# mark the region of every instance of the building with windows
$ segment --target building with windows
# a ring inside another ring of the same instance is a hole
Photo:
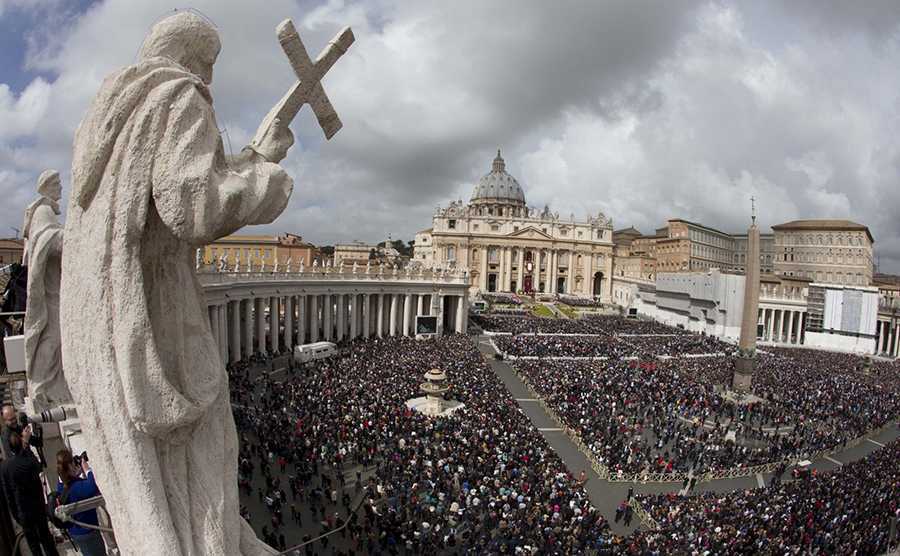
[[[24,240],[15,238],[0,238],[0,265],[4,266],[13,263],[21,263],[22,261],[24,249]]]
[[[565,219],[545,208],[540,210],[526,206],[524,191],[515,178],[506,171],[505,162],[498,151],[490,172],[483,176],[475,187],[468,205],[459,200],[437,209],[433,217],[431,228],[415,235],[414,260],[427,267],[463,268],[468,270],[472,292],[517,292],[564,293],[610,300],[613,248],[611,220],[600,214],[582,221],[572,217]]]
[[[285,265],[289,261],[295,265],[299,265],[302,259],[304,266],[310,266],[319,255],[316,247],[304,241],[300,235],[286,233],[277,236],[263,235],[233,235],[225,236],[204,247],[203,258],[205,264],[216,264],[224,258],[229,268],[233,268],[237,264],[245,268],[248,263],[256,270],[264,266],[273,269],[276,262],[280,265]]]
[[[773,226],[775,251],[774,272],[777,276],[802,278],[823,283],[856,286],[869,286],[873,281],[873,236],[866,226],[847,220],[823,219],[810,219],[793,221]]]

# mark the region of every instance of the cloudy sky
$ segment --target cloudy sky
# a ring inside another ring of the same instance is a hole
[[[298,141],[284,163],[296,180],[289,208],[267,231],[291,231],[319,244],[348,240],[411,239],[415,231],[428,227],[435,205],[470,196],[473,183],[488,170],[497,147],[502,148],[508,169],[523,186],[529,204],[580,217],[603,210],[618,228],[633,225],[648,233],[671,217],[688,218],[731,232],[747,227],[750,196],[757,197],[763,226],[798,218],[843,217],[867,224],[873,232],[881,271],[900,272],[900,118],[900,2],[808,0],[740,2],[656,1],[587,2],[541,1],[366,2],[270,0],[264,2],[197,0],[190,4],[217,24],[224,47],[216,66],[213,89],[218,120],[233,151],[240,150],[270,107],[292,83],[292,74],[273,34],[281,19],[292,17],[313,57],[342,26],[351,25],[358,41],[323,80],[345,128],[328,143],[306,108],[292,125]],[[67,188],[73,132],[104,76],[132,62],[150,25],[180,4],[156,0],[0,0],[0,236],[11,235],[33,193],[36,176],[45,168],[59,168]]]

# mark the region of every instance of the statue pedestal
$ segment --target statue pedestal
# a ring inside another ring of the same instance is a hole
[[[741,392],[750,392],[752,385],[752,379],[756,366],[756,361],[755,357],[749,357],[739,356],[735,358],[732,389]]]

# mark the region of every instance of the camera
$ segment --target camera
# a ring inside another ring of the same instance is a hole
[[[83,462],[88,462],[89,460],[87,452],[83,451],[80,455],[73,455],[73,461],[76,466],[80,468]]]
[[[20,429],[23,430],[31,424],[31,437],[28,443],[33,447],[39,449],[43,447],[43,432],[42,425],[38,422],[31,419],[24,413],[20,413],[18,417],[19,425]]]

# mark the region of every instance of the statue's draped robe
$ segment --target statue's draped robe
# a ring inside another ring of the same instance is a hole
[[[63,327],[63,363],[86,435],[89,454],[107,502],[123,553],[136,555],[259,554],[270,553],[239,515],[237,480],[237,437],[230,406],[227,376],[211,331],[206,302],[193,268],[195,249],[245,225],[271,222],[285,208],[293,182],[279,166],[256,159],[231,168],[225,158],[208,89],[198,78],[168,59],[150,57],[107,78],[77,132],[73,158],[72,193],[65,232],[61,308]]]
[[[58,209],[55,202],[42,196],[27,207],[24,226],[28,272],[27,291],[28,300],[25,318],[25,356],[29,393],[35,409],[40,411],[71,402],[71,396],[62,369],[60,323],[60,281],[63,240],[63,230],[58,220]]]

